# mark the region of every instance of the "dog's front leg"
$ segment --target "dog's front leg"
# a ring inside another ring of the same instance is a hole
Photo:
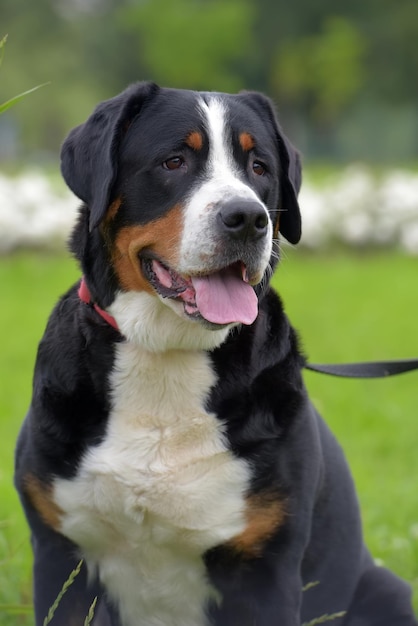
[[[31,540],[34,557],[33,571],[34,585],[34,617],[36,626],[41,626],[47,623],[53,626],[70,626],[84,623],[89,613],[93,614],[92,626],[120,626],[117,618],[111,617],[109,609],[106,605],[104,591],[97,579],[93,576],[88,576],[87,569],[78,549],[73,543],[45,523],[36,510],[24,491],[21,480],[17,480],[22,502],[31,531]]]
[[[275,623],[284,626],[300,626],[300,616],[302,597],[302,581],[300,571],[300,566],[303,551],[287,535],[272,542],[270,547],[264,551],[263,555],[252,559],[242,559],[223,549],[216,549],[207,555],[207,567],[218,593],[210,608],[210,624],[214,626],[270,626]]]

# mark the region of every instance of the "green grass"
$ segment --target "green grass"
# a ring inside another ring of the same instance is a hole
[[[332,428],[346,452],[354,475],[361,501],[367,541],[374,556],[413,584],[418,609],[418,510],[417,487],[418,465],[418,423],[417,418],[418,372],[379,381],[341,380],[307,372],[305,377],[313,400]],[[418,355],[417,310],[417,259],[394,253],[315,255],[288,249],[273,282],[281,294],[293,323],[299,330],[305,350],[313,362],[330,362],[414,357]],[[27,531],[12,484],[13,451],[19,427],[30,400],[32,371],[37,346],[50,311],[57,298],[79,275],[75,263],[65,257],[23,253],[0,259],[1,308],[0,316],[0,626],[28,626],[34,622],[26,608],[31,602],[31,557]]]
[[[0,259],[0,277],[1,295],[0,320],[0,530],[0,626],[33,625],[33,617],[21,609],[31,603],[31,556],[27,528],[20,510],[20,505],[12,485],[13,452],[20,424],[27,410],[30,401],[33,366],[38,342],[41,336],[51,309],[57,298],[78,275],[77,269],[72,261],[64,257],[22,254]]]

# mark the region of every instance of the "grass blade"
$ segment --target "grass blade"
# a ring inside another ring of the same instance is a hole
[[[29,94],[49,84],[51,84],[47,82],[39,85],[20,94],[12,98],[0,105],[0,114],[2,113],[18,102]]]
[[[302,589],[303,592],[307,591],[310,589],[315,587],[319,585],[321,583],[318,581],[312,581],[314,582],[307,583]]]
[[[58,607],[64,595],[69,588],[73,583],[75,579],[80,572],[84,560],[80,560],[80,561],[74,570],[70,574],[67,580],[65,581],[63,586],[52,606],[51,606],[45,619],[44,618],[43,626],[47,626],[52,620],[56,610]]]
[[[5,45],[7,41],[8,35],[6,34],[0,41],[0,67],[1,67],[4,55],[5,49]]]
[[[346,611],[342,611],[342,612],[335,613],[331,615],[326,614],[307,623],[305,623],[301,626],[316,626],[333,620],[337,618],[341,618],[345,616],[346,615]]]
[[[90,626],[92,621],[94,617],[95,608],[97,603],[98,597],[96,596],[93,601],[90,607],[88,614],[85,619],[84,626]]]

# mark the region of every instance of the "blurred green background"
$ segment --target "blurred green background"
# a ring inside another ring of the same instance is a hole
[[[414,0],[353,0],[343,3],[327,0],[175,0],[2,0],[0,7],[0,33],[9,35],[5,60],[0,74],[0,101],[35,85],[51,81],[50,85],[22,103],[0,121],[0,159],[46,160],[54,154],[70,127],[82,121],[98,101],[114,95],[132,81],[150,79],[167,86],[224,91],[255,89],[264,91],[277,101],[284,127],[310,162],[314,159],[338,160],[367,159],[391,164],[416,160],[418,153],[418,3]]]
[[[305,177],[301,201],[307,238],[304,249],[283,249],[283,260],[274,280],[312,361],[340,361],[411,357],[418,355],[417,311],[418,191],[418,3],[414,0],[354,0],[342,4],[324,0],[175,0],[0,0],[0,37],[9,34],[0,74],[0,103],[40,83],[51,82],[0,116],[0,626],[31,625],[31,556],[26,527],[12,483],[13,451],[18,430],[29,402],[36,347],[53,304],[80,272],[65,252],[64,239],[78,202],[64,196],[58,173],[59,146],[71,127],[84,121],[98,101],[111,97],[135,80],[153,80],[167,86],[219,91],[262,90],[275,100],[284,129],[303,154]],[[363,512],[366,537],[374,557],[411,582],[418,610],[418,427],[417,423],[418,373],[382,381],[341,381],[306,373],[306,380],[312,397],[345,448],[356,481]],[[36,166],[36,177],[26,172]]]

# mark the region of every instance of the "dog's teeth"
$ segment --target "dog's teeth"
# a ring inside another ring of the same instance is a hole
[[[153,260],[152,264],[152,268],[160,284],[167,288],[172,289],[172,279],[169,271],[164,268],[157,260]]]
[[[184,307],[186,313],[190,315],[196,314],[198,311],[198,309],[195,304],[190,304],[192,303],[185,302]]]

